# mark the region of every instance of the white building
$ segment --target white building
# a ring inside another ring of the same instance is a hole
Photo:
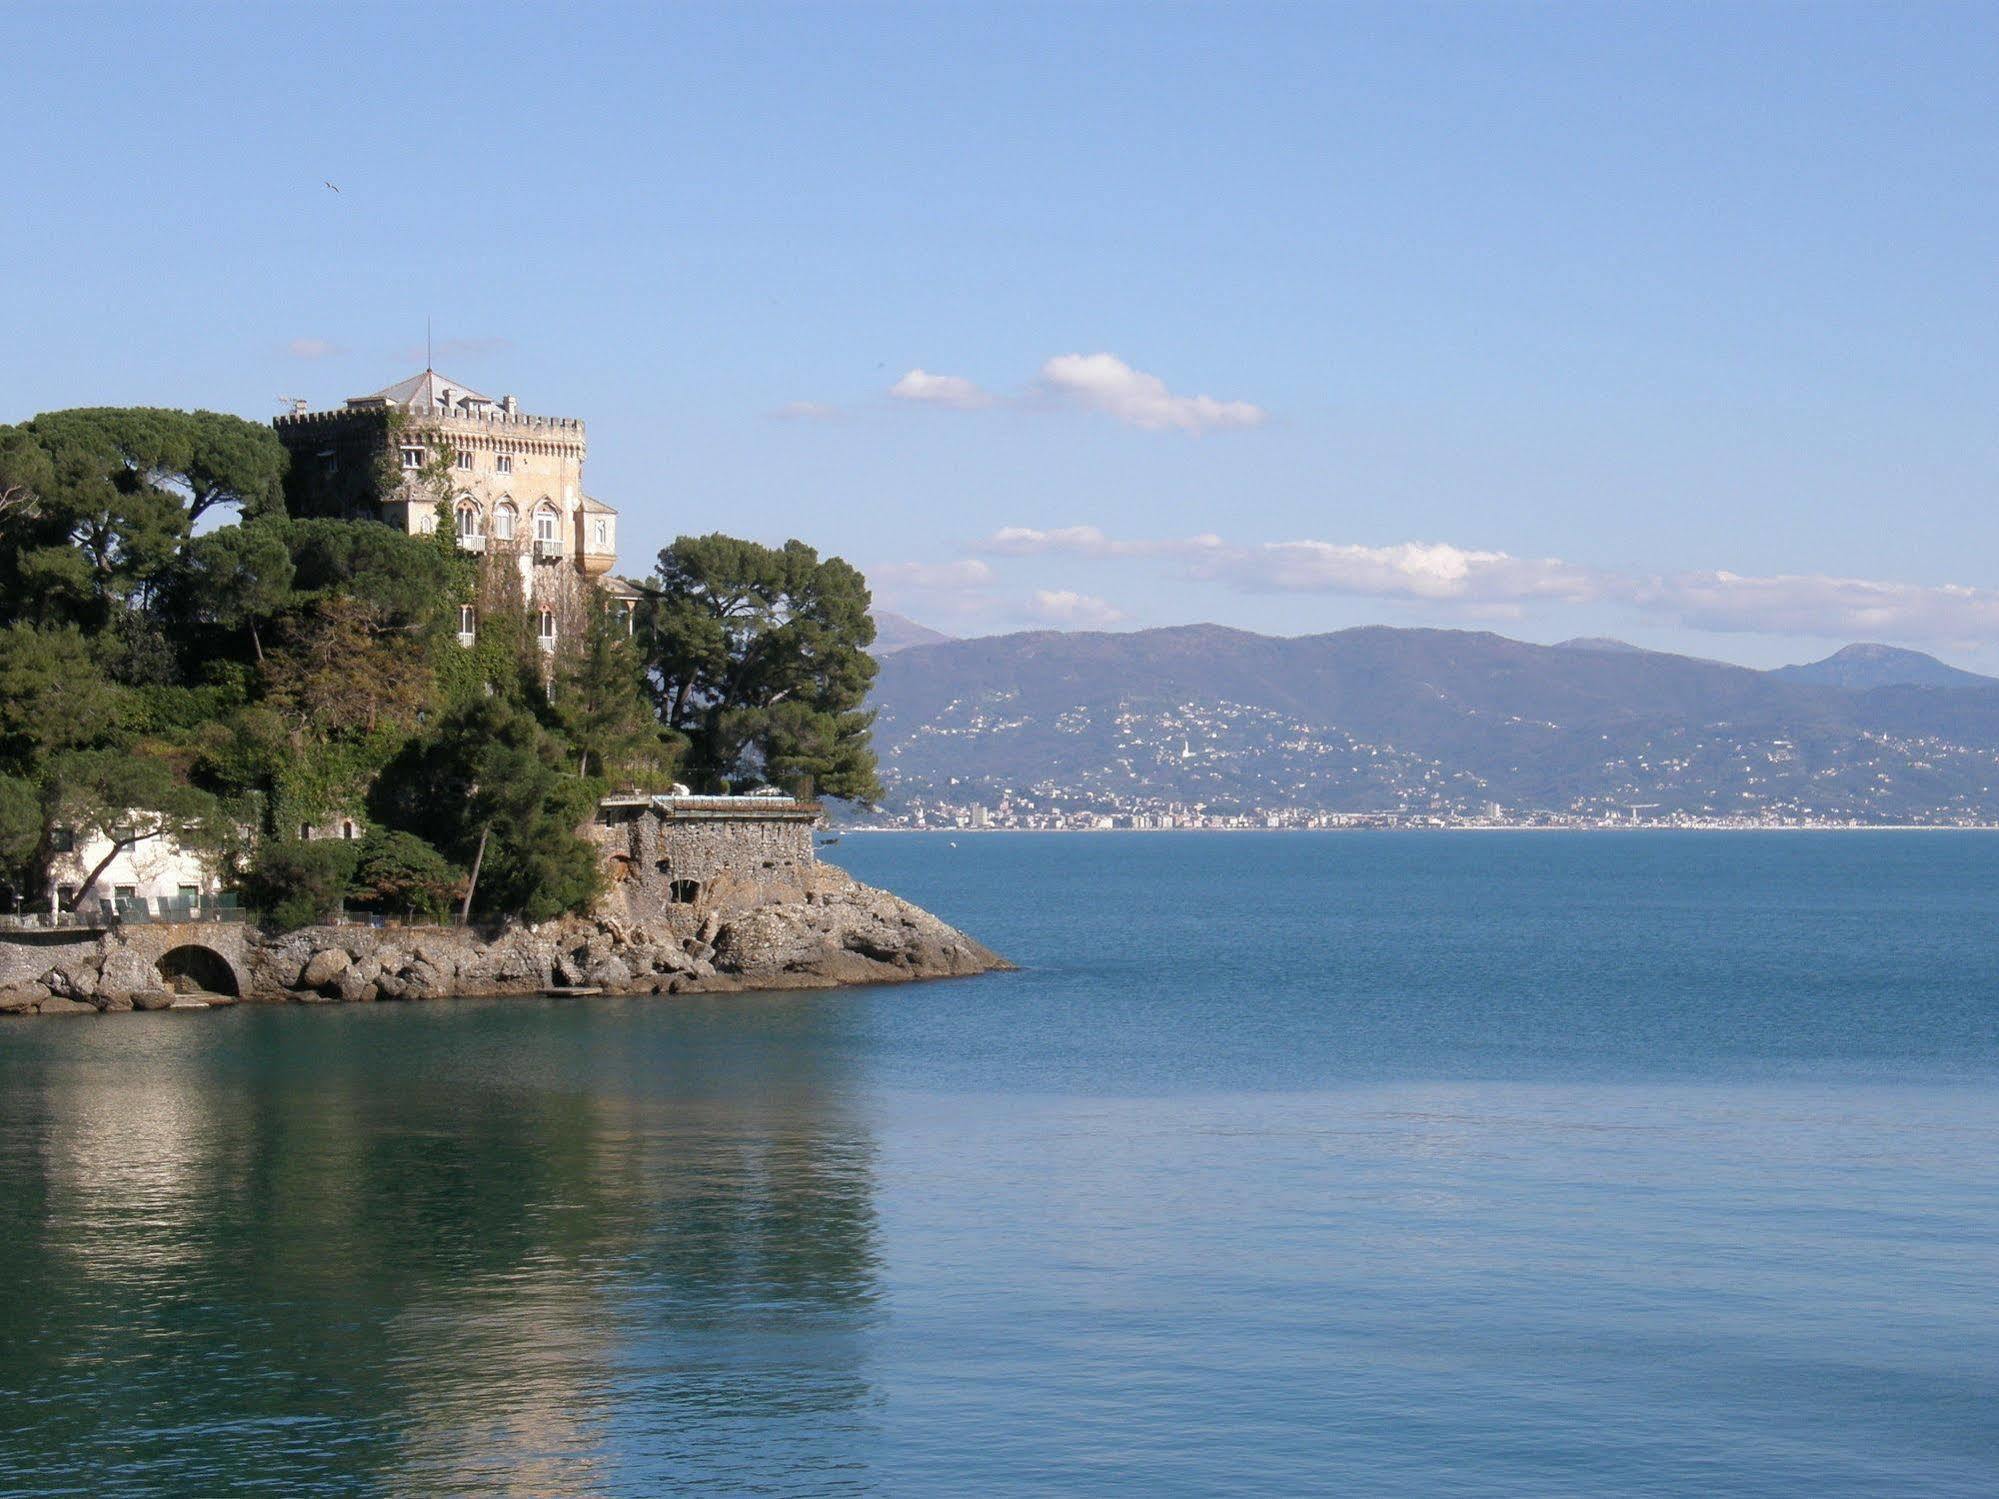
[[[184,848],[167,835],[142,838],[117,852],[99,876],[88,897],[89,903],[145,900],[154,911],[159,901],[204,903],[220,890],[220,872],[214,860]],[[80,842],[52,860],[49,884],[50,909],[71,909],[92,869],[112,850],[113,841],[100,835]]]

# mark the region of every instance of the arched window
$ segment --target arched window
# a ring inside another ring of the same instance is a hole
[[[503,541],[512,541],[515,536],[517,517],[517,509],[510,500],[504,499],[495,507],[493,522],[493,533],[496,538]]]
[[[461,497],[456,506],[456,522],[457,534],[462,541],[476,539],[482,535],[481,515],[477,504],[469,497]]]

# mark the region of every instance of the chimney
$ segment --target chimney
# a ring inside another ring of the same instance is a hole
[[[517,403],[515,397],[511,394],[501,397],[501,407],[504,413],[510,416],[517,415]]]

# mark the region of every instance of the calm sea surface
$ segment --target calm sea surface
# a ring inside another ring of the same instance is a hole
[[[0,1022],[0,1492],[41,1494],[1298,1493],[1413,1495],[1983,1495],[1999,1493],[1999,835],[1632,834],[849,836],[834,853],[856,874],[922,901],[1022,962],[1022,974],[882,991],[681,1001],[510,1001]]]

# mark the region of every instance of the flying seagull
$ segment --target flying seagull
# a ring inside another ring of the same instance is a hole
[[[324,185],[329,189],[337,193],[341,191],[337,186],[329,181],[324,181]]]

